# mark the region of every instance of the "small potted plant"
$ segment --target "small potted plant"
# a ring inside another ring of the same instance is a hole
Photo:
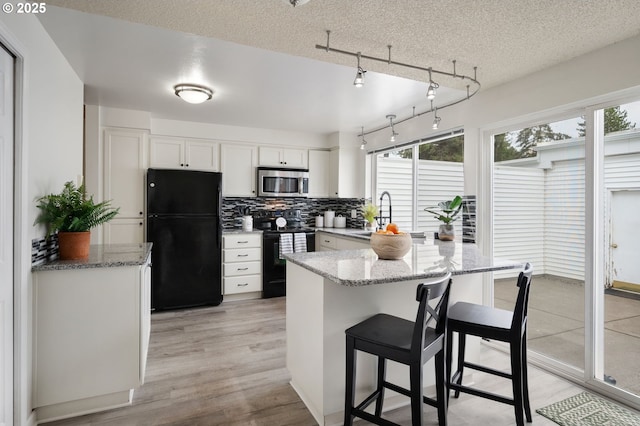
[[[438,235],[438,239],[445,241],[452,241],[455,237],[455,231],[452,222],[458,219],[458,215],[462,206],[462,199],[460,196],[456,196],[451,200],[443,201],[437,204],[438,211],[431,210],[437,207],[430,207],[423,209],[426,211],[433,214],[436,219],[443,223],[439,226]]]
[[[47,228],[47,238],[58,231],[59,253],[60,259],[64,260],[83,259],[89,258],[90,229],[94,227],[107,222],[117,215],[119,208],[110,208],[110,200],[95,204],[92,196],[87,198],[84,184],[77,188],[72,182],[66,182],[61,193],[45,195],[37,200],[37,207],[41,210],[34,224],[44,224]]]
[[[376,226],[375,224],[377,215],[379,214],[379,210],[377,206],[371,203],[362,206],[361,209],[363,217],[367,223],[365,227],[369,230],[375,230]]]

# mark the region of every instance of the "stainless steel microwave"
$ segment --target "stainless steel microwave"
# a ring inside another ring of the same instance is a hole
[[[258,183],[257,187],[258,191],[258,196],[269,197],[307,197],[309,190],[309,173],[307,169],[288,169],[276,168],[260,167],[257,169]]]

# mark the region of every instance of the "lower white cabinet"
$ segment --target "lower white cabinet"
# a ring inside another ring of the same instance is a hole
[[[127,218],[121,219],[116,217],[116,218],[102,225],[103,226],[104,244],[138,244],[145,241],[144,234],[144,218]]]
[[[370,247],[370,242],[365,240],[338,236],[320,231],[316,233],[316,251],[345,250],[365,249]]]
[[[33,282],[35,306],[34,325],[34,404],[39,422],[107,409],[129,404],[133,389],[143,385],[150,332],[150,292],[151,266],[150,257],[141,265],[38,271],[33,273]]]
[[[223,235],[223,266],[222,270],[223,290],[223,295],[229,295],[262,291],[262,234],[258,233],[235,233],[231,234]]]

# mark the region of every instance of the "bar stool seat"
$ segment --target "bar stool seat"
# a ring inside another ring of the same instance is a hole
[[[345,412],[344,425],[352,425],[353,417],[359,417],[379,425],[396,425],[381,417],[384,397],[384,388],[390,389],[411,398],[412,426],[422,426],[422,404],[426,403],[438,408],[439,426],[446,426],[446,389],[444,353],[445,321],[452,275],[449,273],[435,282],[418,285],[416,299],[419,303],[418,312],[415,322],[382,313],[369,318],[346,330],[346,367]],[[378,356],[377,377],[376,390],[357,406],[354,406],[355,388],[356,354],[358,350]],[[386,363],[388,359],[410,366],[410,390],[386,381]],[[436,367],[436,378],[437,400],[423,396],[422,375],[422,366],[430,359],[435,357]],[[364,410],[374,401],[376,402],[374,415]],[[428,301],[441,297],[435,309],[428,305]],[[427,326],[430,320],[435,320],[435,329]]]
[[[517,282],[519,289],[514,312],[466,302],[457,302],[449,309],[447,321],[447,331],[446,354],[448,389],[454,391],[454,397],[458,397],[461,392],[470,394],[506,404],[513,405],[517,425],[522,426],[524,422],[523,410],[528,423],[532,421],[529,399],[526,348],[526,341],[527,311],[532,271],[531,265],[527,263],[524,269],[519,275]],[[496,369],[465,361],[465,355],[466,335],[478,336],[485,339],[509,342],[511,373],[507,373]],[[463,374],[465,367],[511,380],[513,398],[462,385]],[[452,375],[452,348],[454,331],[458,333],[458,351],[457,370]]]

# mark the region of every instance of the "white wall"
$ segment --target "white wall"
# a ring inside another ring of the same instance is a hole
[[[82,173],[83,146],[82,137],[83,84],[35,17],[30,15],[4,14],[0,15],[0,40],[18,56],[18,61],[23,63],[16,76],[20,85],[16,91],[16,96],[21,99],[16,112],[22,121],[17,127],[18,146],[15,172],[17,177],[18,193],[16,227],[19,238],[16,256],[19,263],[16,272],[18,287],[14,295],[16,302],[16,321],[15,380],[17,387],[14,423],[22,426],[34,420],[31,414],[32,375],[31,340],[32,296],[30,267],[31,239],[44,235],[44,229],[32,225],[37,214],[34,199],[47,193],[60,191],[65,181],[77,179]]]

